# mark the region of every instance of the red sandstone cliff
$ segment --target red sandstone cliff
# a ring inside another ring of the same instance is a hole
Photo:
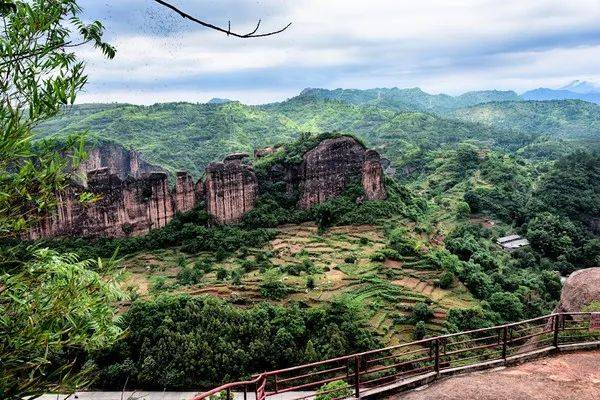
[[[153,229],[165,226],[172,218],[175,211],[187,211],[195,204],[194,195],[195,188],[189,176],[178,177],[178,184],[173,192],[169,191],[168,177],[165,173],[157,172],[142,175],[139,179],[129,178],[123,180],[115,174],[111,174],[108,168],[103,168],[87,173],[88,188],[74,185],[59,195],[59,204],[56,212],[45,218],[29,232],[29,239],[53,236],[101,236],[114,237],[143,235]],[[79,194],[85,191],[98,196],[97,202],[83,205],[78,200]]]
[[[93,154],[87,166],[111,164],[86,173],[87,189],[77,183],[58,196],[59,204],[55,213],[45,218],[28,233],[31,239],[53,236],[106,236],[113,237],[142,235],[153,229],[165,226],[172,218],[176,211],[189,211],[203,198],[206,203],[207,210],[216,222],[222,224],[239,222],[245,213],[253,209],[258,193],[258,182],[252,166],[244,162],[248,154],[234,154],[226,157],[223,162],[210,164],[207,168],[204,182],[200,181],[196,184],[187,172],[177,172],[175,186],[170,190],[167,173],[161,172],[143,172],[137,153],[121,154],[111,153],[114,149],[105,148]],[[383,179],[382,163],[378,153],[367,149],[352,137],[340,137],[325,140],[306,153],[300,165],[286,166],[279,164],[273,166],[268,179],[279,182],[284,181],[289,194],[300,193],[298,207],[305,209],[340,195],[351,182],[361,183],[367,200],[384,199],[386,195]],[[92,204],[81,205],[77,199],[82,192],[90,192],[100,199]],[[116,158],[108,160],[106,154],[113,154]],[[119,174],[113,172],[114,168],[122,168]]]
[[[258,184],[257,179],[252,167],[243,163],[243,161],[248,155],[241,153],[226,157],[222,163],[212,163],[207,167],[206,172],[204,188],[207,210],[217,223],[227,223],[238,222],[246,212],[250,211],[253,207],[258,194]]]
[[[370,200],[385,199],[385,190],[383,182],[383,171],[379,154],[372,150],[368,150],[354,138],[346,136],[336,138],[324,140],[304,155],[298,176],[301,195],[298,205],[301,209],[306,209],[332,198],[339,196],[351,181],[361,182],[365,191],[365,197]]]
[[[143,174],[154,172],[166,172],[163,168],[150,164],[143,159],[139,152],[132,150],[125,149],[124,147],[111,143],[102,143],[92,148],[87,149],[87,157],[76,169],[75,174],[81,179],[81,183],[86,184],[86,180],[87,172],[97,170],[103,168],[107,168],[111,174],[115,174],[121,179],[125,179],[128,177],[140,178]]]

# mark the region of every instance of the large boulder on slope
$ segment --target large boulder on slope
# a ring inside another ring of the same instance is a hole
[[[586,306],[595,301],[600,301],[600,267],[592,268],[579,270],[571,274],[565,283],[562,290],[560,302],[556,308],[555,312],[579,312]]]

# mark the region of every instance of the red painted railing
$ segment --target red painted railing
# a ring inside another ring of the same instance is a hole
[[[247,400],[248,392],[253,392],[255,400],[264,400],[271,396],[291,392],[287,400],[301,400],[314,398],[321,387],[329,382],[342,381],[347,383],[347,388],[320,389],[321,394],[334,393],[333,398],[358,397],[370,390],[402,382],[408,379],[430,376],[434,379],[446,371],[497,360],[501,361],[541,349],[558,348],[565,345],[591,343],[600,340],[600,313],[558,313],[514,323],[435,337],[293,367],[260,374],[247,381],[229,383],[198,395],[192,400],[202,400],[225,391],[228,400],[233,398],[231,392],[242,393],[243,399]]]

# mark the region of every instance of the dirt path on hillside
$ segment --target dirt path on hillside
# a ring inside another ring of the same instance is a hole
[[[424,388],[401,395],[392,396],[387,400],[551,400],[600,400],[600,351],[584,352],[560,355],[555,357],[541,359],[514,367],[474,373],[448,378]]]

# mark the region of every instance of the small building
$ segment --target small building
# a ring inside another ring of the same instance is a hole
[[[497,239],[497,243],[501,246],[506,250],[512,250],[520,248],[529,245],[529,241],[526,239],[518,235],[511,235],[503,237]]]

